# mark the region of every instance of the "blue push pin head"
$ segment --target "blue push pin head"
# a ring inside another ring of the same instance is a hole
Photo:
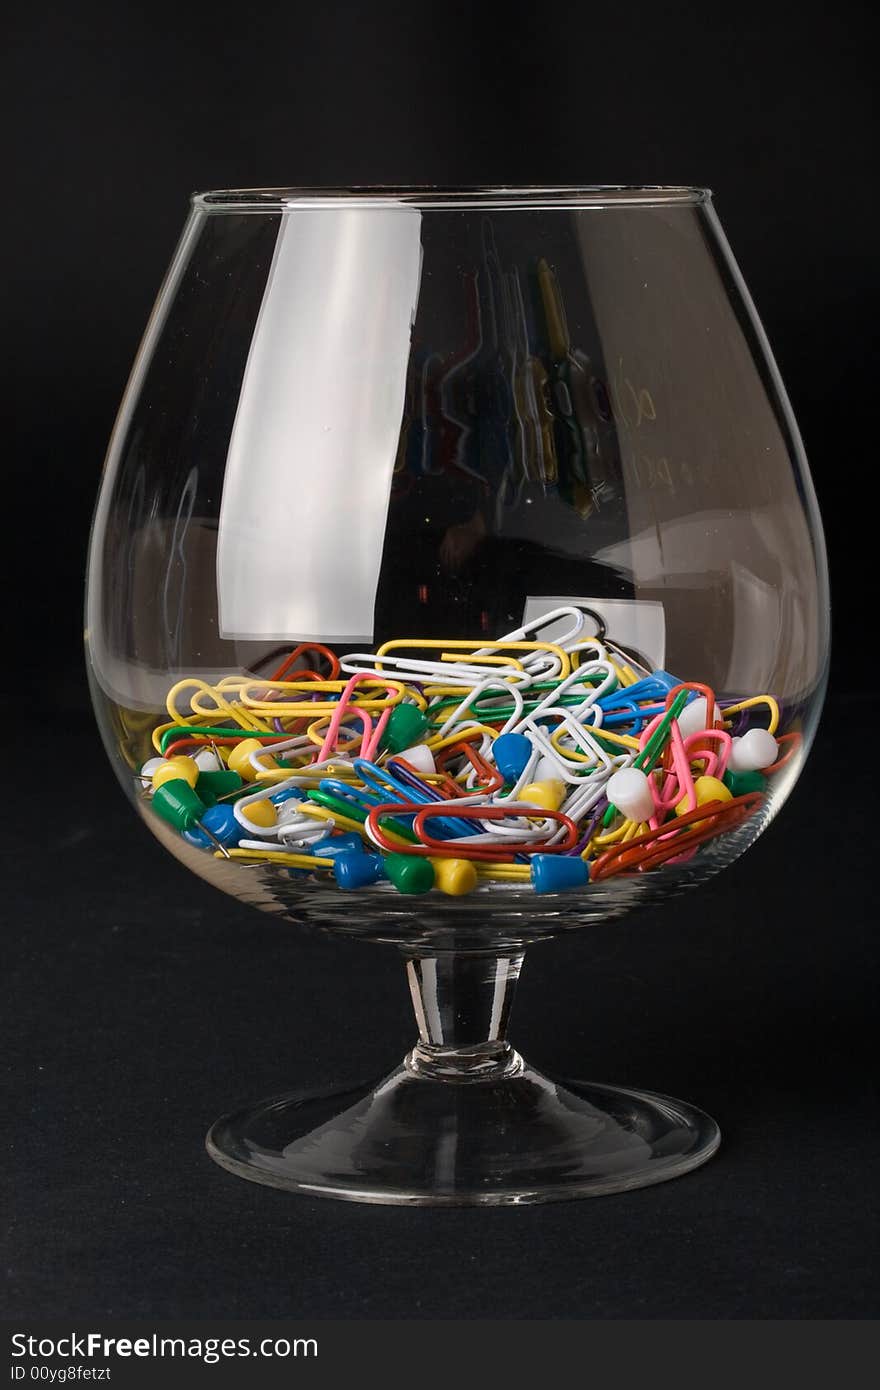
[[[548,854],[538,854],[531,857],[531,878],[533,887],[536,893],[554,893],[583,887],[588,884],[590,877],[589,865],[578,856],[572,857]]]
[[[500,734],[492,744],[492,755],[497,768],[507,782],[516,782],[524,771],[533,753],[531,741],[524,735],[515,733]]]
[[[334,873],[337,885],[342,890],[350,891],[370,885],[386,877],[384,862],[380,856],[368,854],[361,849],[349,851],[336,857],[334,865]]]
[[[216,849],[216,841],[226,849],[237,846],[244,832],[236,820],[232,806],[227,803],[218,803],[204,811],[198,823],[183,833],[183,838],[193,845],[200,848]],[[214,836],[214,842],[198,827],[203,826]]]
[[[352,853],[363,853],[363,842],[360,835],[352,832],[334,835],[328,835],[311,843],[310,852],[319,857],[336,858],[341,855]]]

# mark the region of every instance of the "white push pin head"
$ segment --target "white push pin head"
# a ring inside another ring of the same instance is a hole
[[[714,727],[715,722],[720,720],[720,716],[717,706],[713,705],[713,712],[710,720],[707,714],[707,700],[703,695],[689,702],[678,717],[678,724],[680,732],[685,739]]]
[[[554,759],[546,754],[542,753],[534,770],[533,779],[536,782],[551,780],[558,778],[559,772],[559,761]]]
[[[628,819],[640,823],[651,818],[655,812],[655,805],[650,782],[648,776],[637,768],[622,768],[615,772],[608,781],[606,788],[607,799]]]
[[[216,754],[209,748],[203,748],[194,754],[194,760],[199,768],[200,772],[211,772],[221,770],[222,766]]]
[[[435,760],[431,751],[425,744],[418,744],[404,750],[397,755],[417,771],[423,774],[433,774],[436,770]]]
[[[152,788],[152,778],[153,774],[159,767],[164,765],[168,761],[163,757],[158,756],[149,759],[145,762],[140,770],[140,777],[143,785],[147,788]]]
[[[777,741],[768,731],[758,728],[752,728],[740,737],[733,738],[728,764],[730,770],[736,772],[759,771],[772,765],[778,759],[779,747]]]

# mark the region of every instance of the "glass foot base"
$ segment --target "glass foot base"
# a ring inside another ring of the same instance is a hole
[[[716,1122],[695,1107],[656,1094],[596,1083],[555,1084],[513,1055],[514,1061],[499,1078],[456,1082],[419,1076],[405,1063],[377,1085],[320,1094],[297,1092],[277,1096],[217,1120],[206,1138],[208,1153],[224,1168],[251,1181],[310,1194],[371,1203],[423,1205],[496,1205],[532,1203],[615,1193],[675,1178],[708,1161],[721,1140]]]

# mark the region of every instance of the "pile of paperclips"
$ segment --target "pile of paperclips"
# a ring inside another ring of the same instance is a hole
[[[800,734],[779,734],[779,706],[770,694],[717,702],[709,687],[645,667],[606,635],[584,636],[584,628],[596,615],[567,606],[495,641],[393,640],[373,652],[338,656],[319,643],[300,644],[271,676],[230,675],[213,686],[192,677],[178,682],[167,695],[168,722],[153,731],[156,754],[140,769],[140,784],[154,811],[192,844],[231,860],[280,865],[297,877],[331,878],[344,891],[387,882],[402,893],[467,894],[484,881],[530,884],[538,893],[553,893],[689,860],[702,844],[739,825],[763,804],[770,776],[795,754]],[[555,642],[530,640],[530,634],[562,619],[571,625]]]

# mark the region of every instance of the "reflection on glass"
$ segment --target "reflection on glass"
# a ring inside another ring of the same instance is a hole
[[[416,208],[387,209],[380,217],[352,208],[342,213],[319,209],[282,223],[248,355],[227,456],[220,508],[216,561],[221,637],[286,639],[290,632],[318,639],[344,641],[370,637],[393,461],[400,431],[412,327],[418,299],[420,264],[420,216]],[[328,537],[320,561],[304,576],[300,540],[312,534]],[[349,522],[336,544],[340,497],[345,496]],[[280,494],[297,498],[296,516],[276,505]]]

